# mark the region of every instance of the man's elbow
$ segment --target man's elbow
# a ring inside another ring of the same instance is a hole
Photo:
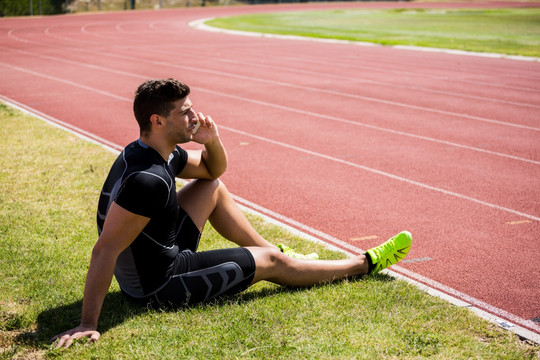
[[[228,163],[226,160],[221,162],[218,164],[208,162],[203,156],[202,160],[206,169],[207,177],[208,180],[216,180],[220,177],[226,172]]]
[[[117,251],[114,247],[108,246],[102,241],[98,240],[94,246],[92,250],[91,255],[92,259],[100,259],[104,260],[107,258],[112,257],[115,261],[118,254],[118,249]]]
[[[104,252],[104,247],[102,243],[98,241],[94,246],[92,249],[91,254],[92,258],[97,258],[101,256]]]
[[[218,171],[214,170],[213,172],[211,172],[209,170],[210,180],[216,180],[220,178],[226,171],[227,167],[226,166],[221,169],[217,170]]]

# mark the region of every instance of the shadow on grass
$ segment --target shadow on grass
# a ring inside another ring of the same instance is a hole
[[[332,281],[305,287],[289,287],[283,286],[267,287],[256,290],[247,290],[239,294],[222,297],[211,302],[207,305],[221,305],[235,303],[240,304],[250,302],[258,299],[272,296],[296,293],[311,289],[334,287],[340,286],[345,282],[357,282],[362,281],[367,278],[367,275],[362,275],[352,278]],[[397,279],[393,277],[385,274],[380,274],[369,275],[369,279],[381,283],[391,282]]]
[[[79,325],[81,317],[82,299],[74,302],[46,310],[37,315],[37,329],[19,333],[15,340],[15,344],[27,347],[40,348],[49,348],[51,344],[50,339],[56,335]],[[119,291],[108,292],[104,302],[100,317],[99,330],[101,334],[136,316],[156,310],[154,306],[137,304],[129,300]],[[274,296],[297,293],[309,289],[332,286],[338,286],[345,281],[359,282],[365,277],[359,277],[354,279],[342,280],[310,286],[305,288],[297,288],[281,286],[267,287],[252,291],[245,291],[239,294],[224,296],[206,303],[192,306],[214,307],[227,306],[233,304],[240,305],[259,299]],[[388,275],[377,274],[369,277],[380,282],[386,282],[396,280]],[[188,308],[160,308],[159,311],[182,311]]]
[[[37,316],[37,329],[20,333],[16,338],[15,342],[20,345],[44,348],[49,347],[51,343],[50,339],[56,335],[79,325],[81,319],[82,299],[74,302],[45,310]],[[138,305],[131,303],[118,291],[108,293],[105,299],[102,310],[98,330],[103,333],[114,327],[128,319],[147,311],[147,309]]]

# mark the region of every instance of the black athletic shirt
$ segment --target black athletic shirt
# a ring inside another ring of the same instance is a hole
[[[134,297],[142,297],[151,294],[164,284],[172,273],[175,257],[182,248],[181,243],[177,243],[178,211],[175,182],[175,176],[181,172],[187,161],[187,152],[178,146],[166,162],[158,152],[137,140],[128,145],[116,159],[103,186],[98,205],[97,217],[98,233],[101,234],[106,215],[113,201],[123,208],[131,212],[151,219],[138,237],[118,257],[114,274],[123,291]]]

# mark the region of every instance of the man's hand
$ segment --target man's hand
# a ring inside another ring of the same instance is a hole
[[[193,141],[202,144],[206,144],[213,141],[219,140],[219,135],[218,131],[217,126],[213,120],[210,116],[205,116],[200,111],[197,115],[200,125],[196,133],[192,138]]]
[[[93,328],[87,327],[81,325],[77,327],[63,333],[57,335],[50,340],[53,342],[57,340],[59,341],[56,345],[56,348],[60,348],[63,347],[68,348],[72,344],[75,339],[80,339],[88,336],[90,342],[95,342],[100,338],[100,333]]]
[[[184,179],[207,179],[214,180],[220,177],[226,170],[228,162],[226,151],[220,139],[218,131],[218,127],[211,117],[203,115],[200,111],[197,115],[200,125],[197,132],[191,137],[192,141],[205,145],[203,150],[188,150],[188,159],[184,168],[177,176]]]

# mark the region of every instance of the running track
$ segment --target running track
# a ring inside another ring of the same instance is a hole
[[[373,246],[405,228],[411,231],[416,239],[407,261],[393,270],[540,335],[540,261],[537,253],[540,230],[540,62],[416,51],[396,48],[242,36],[202,31],[187,25],[195,19],[251,12],[348,7],[449,7],[453,5],[406,3],[317,3],[313,4],[123,12],[37,18],[0,19],[0,97],[119,149],[139,135],[131,111],[132,92],[145,78],[176,77],[193,86],[192,99],[197,109],[213,116],[220,125],[220,132],[230,156],[230,167],[223,179],[243,204],[354,254]],[[473,6],[517,6],[500,2]],[[528,2],[518,6],[536,6]]]

